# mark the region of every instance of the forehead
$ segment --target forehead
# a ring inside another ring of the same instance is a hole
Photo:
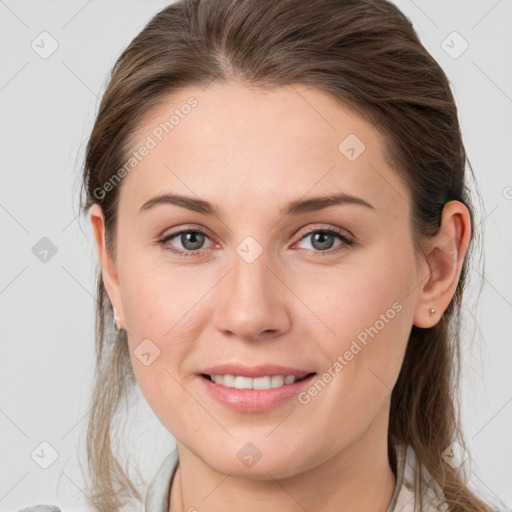
[[[301,85],[286,86],[265,90],[230,82],[210,84],[206,89],[192,87],[180,90],[167,97],[141,122],[132,139],[130,155],[134,150],[140,153],[126,177],[120,192],[134,208],[156,194],[172,191],[194,195],[226,207],[252,204],[267,209],[308,194],[315,195],[341,191],[363,197],[382,210],[408,208],[408,194],[397,173],[383,158],[384,140],[375,127],[322,91]]]

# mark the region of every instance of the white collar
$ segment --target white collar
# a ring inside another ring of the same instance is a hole
[[[400,489],[394,509],[389,510],[386,512],[414,512],[416,503],[415,488],[416,455],[411,445],[408,444],[405,459],[405,463],[403,469],[403,476]],[[434,481],[426,468],[423,468],[424,477],[423,481],[428,483],[425,497],[426,501],[423,505],[424,512],[444,512],[449,510],[444,500],[444,495],[441,488],[438,483]],[[401,449],[403,455],[404,446]]]
[[[415,453],[411,446],[399,445],[396,450],[397,460],[397,472],[395,489],[389,506],[386,512],[414,512],[415,499],[414,488],[414,475],[416,460]],[[173,477],[178,464],[178,452],[176,447],[164,460],[148,486],[146,490],[144,501],[144,512],[168,512],[169,494]],[[426,505],[425,512],[442,511],[445,504],[438,501],[432,489],[429,489],[427,495],[429,501]],[[425,469],[426,481],[430,481],[430,476]]]

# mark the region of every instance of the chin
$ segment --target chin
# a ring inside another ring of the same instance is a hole
[[[290,477],[295,475],[306,469],[300,467],[302,461],[299,459],[294,459],[293,455],[297,456],[297,452],[296,448],[291,447],[290,453],[280,450],[265,448],[258,450],[255,444],[249,442],[242,443],[240,448],[227,449],[218,454],[209,452],[203,460],[205,463],[217,472],[237,478],[241,478],[251,480],[268,480],[272,478],[282,479]]]

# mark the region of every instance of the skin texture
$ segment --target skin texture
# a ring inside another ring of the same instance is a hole
[[[436,324],[453,296],[470,236],[470,216],[465,206],[453,200],[445,206],[440,230],[426,248],[427,258],[415,254],[410,223],[410,196],[396,171],[389,166],[382,155],[383,139],[375,128],[319,90],[298,85],[261,91],[231,81],[177,92],[144,119],[133,140],[134,150],[140,147],[156,127],[192,96],[199,102],[127,176],[121,186],[115,260],[105,249],[102,210],[97,204],[90,209],[91,226],[107,292],[127,333],[133,367],[140,389],[157,416],[177,440],[180,464],[172,485],[171,510],[246,511],[386,511],[396,480],[388,459],[387,434],[391,391],[398,376],[412,324],[425,329]],[[402,307],[307,405],[293,398],[269,412],[232,412],[206,394],[197,373],[207,366],[227,362],[251,364],[275,363],[324,374],[365,328],[373,326],[396,302]],[[295,216],[281,216],[280,209],[290,201],[343,192],[365,199],[375,210],[350,203]],[[142,204],[158,194],[170,192],[210,201],[219,207],[219,217],[200,214],[175,205],[160,205],[139,213]],[[179,235],[161,244],[159,240],[184,228],[201,228],[208,233],[199,249],[187,249]],[[332,248],[325,249],[313,239],[315,232],[331,228],[353,235],[354,244],[348,245],[333,235]],[[365,150],[352,162],[337,147],[351,133],[365,143]],[[235,250],[248,235],[260,245],[263,253],[249,264]],[[148,337],[161,354],[146,367],[133,352]],[[236,453],[250,441],[263,455],[251,468],[241,463]],[[171,246],[193,254],[182,258],[164,249]]]

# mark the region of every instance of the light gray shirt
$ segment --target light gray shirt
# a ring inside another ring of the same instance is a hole
[[[397,460],[396,483],[391,501],[386,512],[413,512],[415,504],[414,481],[415,454],[411,446],[406,447],[402,445],[397,448]],[[164,460],[146,488],[144,499],[144,512],[168,512],[169,495],[172,481],[178,465],[178,452],[175,448]],[[448,509],[443,501],[438,499],[430,488],[427,496],[428,502],[424,505],[426,512],[439,512]],[[37,505],[23,509],[18,512],[64,512],[57,506]],[[438,487],[439,496],[443,495]]]

